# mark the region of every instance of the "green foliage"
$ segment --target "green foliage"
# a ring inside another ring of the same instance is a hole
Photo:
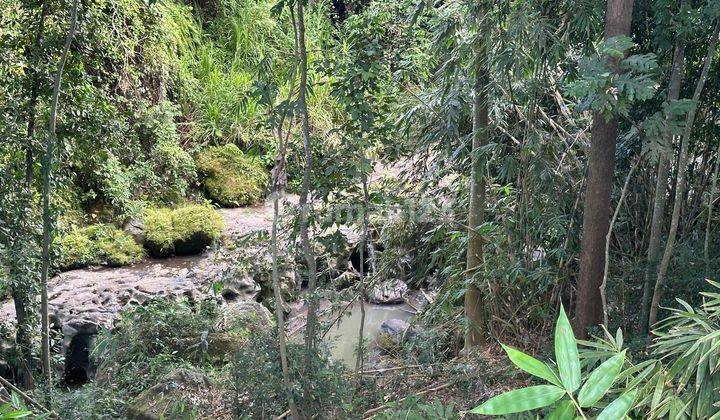
[[[58,265],[60,269],[65,270],[85,267],[91,265],[99,265],[120,266],[133,264],[141,260],[144,255],[142,246],[136,243],[131,236],[121,230],[109,225],[98,224],[82,228],[74,228],[68,233],[57,238],[55,245],[59,254]]]
[[[216,332],[220,314],[215,302],[207,300],[191,305],[187,302],[153,300],[142,306],[137,306],[123,313],[114,332],[103,331],[92,354],[98,366],[96,381],[71,394],[61,404],[61,411],[71,419],[74,412],[82,417],[90,415],[94,418],[117,418],[126,416],[126,409],[137,395],[157,383],[159,379],[179,367],[207,367],[208,349],[213,345],[207,342],[209,334]],[[245,326],[237,326],[228,332],[246,336]]]
[[[653,353],[670,361],[668,375],[682,403],[684,413],[691,418],[710,418],[720,412],[718,392],[720,385],[720,316],[720,292],[701,292],[704,300],[700,308],[694,308],[682,300],[678,299],[683,308],[671,309],[671,315],[657,326],[655,333],[658,337],[653,345]],[[708,281],[716,290],[720,290],[720,283]]]
[[[568,409],[572,405],[577,410],[577,414],[586,417],[584,410],[599,409],[598,418],[609,419],[623,418],[632,407],[638,390],[630,387],[601,410],[598,402],[607,397],[612,386],[620,377],[620,370],[626,362],[625,351],[615,354],[590,372],[583,383],[581,375],[581,364],[574,335],[565,311],[561,308],[555,331],[555,352],[558,368],[557,372],[551,367],[531,357],[511,348],[503,346],[511,360],[518,368],[538,377],[549,381],[552,385],[537,385],[508,392],[492,398],[469,412],[488,415],[501,415],[521,412],[548,407],[564,398],[556,407],[551,417],[556,418],[574,418],[576,411]]]
[[[221,238],[224,225],[222,218],[212,207],[201,205],[189,205],[175,209],[151,209],[147,211],[144,220],[145,245],[153,256],[164,257],[174,254],[187,255],[201,252]]]
[[[143,197],[150,198],[156,202],[175,204],[187,196],[189,185],[195,181],[196,173],[194,161],[188,152],[179,145],[180,141],[174,119],[180,114],[174,105],[167,102],[162,102],[158,105],[143,109],[135,125],[141,144],[151,145],[146,164],[137,166],[137,184],[141,185],[145,192]]]
[[[33,414],[26,406],[23,402],[20,396],[13,391],[11,397],[11,401],[0,405],[0,419],[5,420],[24,418],[32,416]],[[46,416],[36,416],[33,418],[46,418]]]
[[[591,110],[607,116],[616,113],[627,116],[634,101],[642,101],[652,98],[658,85],[652,77],[657,65],[656,55],[650,54],[624,55],[636,45],[627,36],[617,36],[605,40],[597,46],[597,52],[594,56],[581,60],[579,78],[571,83],[568,90],[571,95],[582,100],[579,106],[579,110]],[[616,69],[621,71],[619,74]]]
[[[416,420],[430,419],[449,420],[459,419],[460,415],[457,413],[452,404],[448,405],[444,405],[439,401],[436,400],[430,403],[420,401],[419,397],[410,396],[401,403],[389,403],[387,409],[379,413],[375,418],[383,420],[399,419]]]
[[[265,193],[269,176],[267,172],[253,157],[246,155],[234,144],[228,144],[224,146],[210,147],[198,153],[197,160],[197,167],[209,196],[218,203],[227,207],[237,207],[255,203],[262,199]]]
[[[267,335],[257,335],[237,354],[233,368],[233,378],[236,397],[236,414],[242,418],[257,418],[263,416],[278,416],[286,411],[288,406],[287,391],[283,385],[282,372],[277,341]],[[332,361],[323,349],[317,349],[312,352],[309,359],[311,366],[306,366],[305,345],[288,342],[287,346],[288,362],[293,398],[303,413],[311,416],[315,414],[330,418],[345,418],[352,417],[354,407],[351,403],[353,388],[344,376],[344,370],[341,363]],[[302,390],[304,386],[312,387],[314,395],[323,396],[317,400],[308,401],[303,398]],[[310,372],[310,377],[304,376]]]

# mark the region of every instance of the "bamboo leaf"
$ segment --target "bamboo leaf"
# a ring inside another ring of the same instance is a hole
[[[624,363],[625,357],[625,350],[607,360],[597,367],[589,376],[587,380],[581,389],[578,396],[578,402],[581,407],[588,407],[592,406],[605,396],[605,395],[617,378],[620,371]]]
[[[562,400],[556,407],[549,415],[545,420],[573,420],[575,416],[575,408],[571,400]]]
[[[637,390],[633,390],[623,394],[607,406],[598,416],[597,420],[615,420],[624,418],[631,408],[637,393]]]
[[[519,351],[511,347],[500,344],[505,351],[510,359],[517,367],[534,376],[544,379],[553,384],[558,386],[562,386],[556,374],[547,365],[533,357]]]
[[[522,412],[548,406],[560,399],[565,394],[565,390],[559,387],[552,385],[540,385],[520,389],[508,392],[492,398],[481,405],[469,411],[470,413],[488,415],[501,415]]]
[[[569,321],[563,307],[561,306],[560,313],[556,324],[555,339],[555,352],[561,381],[566,390],[572,393],[580,387],[581,381],[581,369],[576,341]]]

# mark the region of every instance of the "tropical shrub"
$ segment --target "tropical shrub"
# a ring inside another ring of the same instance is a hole
[[[715,419],[720,412],[720,352],[720,293],[703,292],[704,301],[698,309],[679,299],[682,309],[671,309],[671,316],[662,321],[654,332],[657,337],[652,346],[651,358],[634,365],[622,349],[623,339],[620,329],[614,337],[605,330],[605,337],[590,341],[576,341],[564,311],[560,312],[555,333],[555,349],[557,369],[510,347],[503,346],[511,361],[520,369],[538,378],[546,380],[547,384],[518,389],[492,398],[469,412],[490,415],[501,415],[539,409],[553,408],[549,418],[558,419],[571,419],[597,412],[597,419],[622,419],[631,412],[648,419]],[[588,369],[597,366],[582,378],[581,365]],[[713,287],[720,289],[720,283],[708,281]],[[577,343],[588,348],[578,352]]]
[[[557,368],[542,362],[513,348],[503,345],[503,348],[512,362],[520,369],[538,378],[545,380],[546,384],[532,386],[511,391],[492,398],[469,412],[471,413],[489,415],[504,415],[551,407],[552,411],[547,418],[560,419],[574,419],[577,415],[586,418],[592,412],[597,412],[597,419],[605,420],[622,419],[633,408],[639,389],[620,383],[616,389],[611,388],[619,379],[628,375],[620,372],[626,363],[626,351],[621,351],[604,361],[583,378],[579,352],[572,328],[563,308],[561,308],[555,331],[555,352]],[[614,397],[607,403],[610,396]]]
[[[419,397],[414,396],[410,396],[401,403],[393,402],[387,404],[388,408],[378,414],[375,418],[382,420],[400,419],[415,420],[431,419],[454,420],[461,418],[459,414],[452,405],[443,405],[440,401],[436,400],[431,403],[422,402]]]
[[[32,416],[33,414],[27,407],[23,402],[20,396],[14,392],[11,395],[11,401],[0,405],[0,419],[13,419],[26,418]],[[43,416],[39,416],[42,418]]]
[[[201,252],[221,238],[223,229],[223,221],[219,214],[209,206],[201,205],[190,205],[176,209],[154,209],[148,210],[144,218],[145,246],[154,257],[166,257],[173,254],[182,255],[195,254]]]
[[[678,413],[683,413],[690,418],[716,418],[720,411],[720,293],[703,292],[704,301],[699,308],[694,308],[683,300],[677,299],[683,308],[670,308],[671,315],[659,324],[655,332],[658,337],[653,345],[653,354],[671,362],[665,379],[675,391],[678,400],[668,399],[668,404],[674,403],[675,407],[683,407]],[[707,280],[714,287],[720,290],[720,283]]]
[[[56,248],[59,256],[58,265],[60,269],[65,270],[85,267],[91,265],[99,265],[120,266],[132,264],[141,260],[145,256],[142,247],[135,242],[132,237],[121,230],[113,226],[102,224],[97,224],[82,228],[75,228],[65,235],[59,237],[56,241]]]
[[[67,399],[60,402],[61,418],[84,418],[91,414],[95,418],[127,418],[127,406],[134,404],[137,395],[156,384],[163,377],[177,368],[201,368],[209,374],[214,374],[214,369],[209,363],[209,355],[215,344],[212,339],[215,335],[233,336],[239,344],[247,340],[248,331],[245,325],[237,323],[222,329],[218,329],[221,314],[216,303],[210,299],[192,304],[186,301],[153,300],[144,305],[135,307],[122,313],[114,332],[102,331],[91,354],[98,368],[95,381],[68,395]]]
[[[266,189],[269,175],[265,169],[251,157],[246,155],[234,144],[207,148],[199,153],[196,160],[198,171],[203,179],[205,188],[209,196],[216,202],[227,207],[236,207],[255,203],[263,197]]]
[[[237,353],[233,367],[233,385],[236,395],[236,413],[239,418],[279,417],[288,407],[288,391],[283,383],[277,339],[268,334],[254,335],[250,342]],[[353,406],[352,402],[353,386],[343,375],[344,371],[343,365],[330,359],[324,349],[315,347],[307,359],[305,346],[291,341],[286,344],[290,378],[292,385],[291,393],[300,410],[308,416],[319,415],[325,418],[354,418],[352,411]],[[312,390],[312,400],[305,400],[302,391],[304,387]],[[309,360],[310,366],[305,365]]]
[[[177,107],[167,102],[161,102],[160,104],[143,109],[135,128],[141,144],[150,146],[146,161],[142,164],[132,166],[136,172],[135,183],[142,188],[144,197],[152,201],[166,203],[176,203],[187,195],[189,187],[196,179],[196,170],[194,161],[191,155],[180,146],[179,137],[174,119],[180,115]]]

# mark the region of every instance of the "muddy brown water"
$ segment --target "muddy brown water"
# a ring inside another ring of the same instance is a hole
[[[354,303],[347,311],[345,315],[331,329],[324,340],[330,347],[331,358],[344,363],[347,367],[355,367],[356,354],[359,338],[359,329],[361,321],[361,311],[359,303]],[[365,303],[365,310],[364,337],[367,343],[377,337],[382,323],[387,320],[394,319],[409,320],[412,315],[412,309],[406,304],[384,305]]]

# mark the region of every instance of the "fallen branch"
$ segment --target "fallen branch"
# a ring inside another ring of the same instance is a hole
[[[14,392],[24,399],[25,401],[39,409],[44,412],[49,413],[53,417],[57,418],[57,414],[49,410],[35,400],[31,397],[16,387],[11,383],[1,376],[0,377],[0,384]]]
[[[424,395],[428,393],[435,392],[445,389],[453,385],[455,382],[447,382],[447,383],[437,386],[426,389],[412,395],[415,396],[420,396]],[[366,411],[363,415],[364,420],[365,419],[374,417],[377,413],[388,407],[388,404],[384,404],[377,407]],[[396,401],[399,403],[405,401],[410,395]]]
[[[398,366],[394,367],[386,368],[370,370],[366,370],[359,373],[363,374],[370,374],[381,373],[400,370],[415,368],[419,368],[423,366],[424,365],[417,364],[415,365]]]

